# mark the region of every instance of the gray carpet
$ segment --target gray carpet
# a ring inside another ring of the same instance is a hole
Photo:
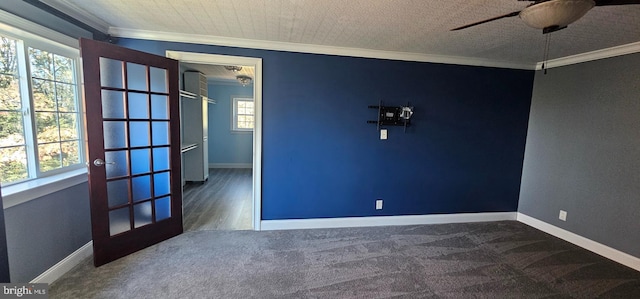
[[[616,263],[515,221],[502,222],[362,228],[255,232],[251,231],[191,231],[96,269],[88,259],[50,286],[50,298],[640,298],[640,272]]]

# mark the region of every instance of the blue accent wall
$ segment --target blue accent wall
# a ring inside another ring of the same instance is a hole
[[[263,58],[263,165],[262,216],[263,220],[365,216],[517,211],[517,207],[534,72],[532,71],[307,54],[130,39],[121,39],[120,45],[164,56],[165,50],[185,51],[255,57]],[[365,122],[376,119],[376,110],[366,107],[380,102],[394,106],[411,102],[415,109],[412,125],[404,134],[402,127],[389,127],[389,140],[380,140],[376,125]],[[384,210],[375,210],[375,201],[384,198]]]
[[[209,98],[215,99],[217,104],[208,106],[209,148],[209,163],[218,164],[251,164],[253,160],[253,133],[249,132],[232,132],[231,124],[232,104],[234,97],[240,97],[253,98],[253,86],[248,86],[244,87],[240,85],[218,84],[209,83],[208,88],[208,92]]]

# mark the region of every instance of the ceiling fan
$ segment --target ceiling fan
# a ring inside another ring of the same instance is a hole
[[[501,19],[518,16],[528,25],[538,29],[542,29],[544,34],[556,31],[565,28],[570,24],[579,19],[595,6],[603,6],[640,4],[640,0],[534,0],[516,0],[523,1],[533,2],[520,11],[516,11],[503,15],[451,29],[451,31],[459,30]]]

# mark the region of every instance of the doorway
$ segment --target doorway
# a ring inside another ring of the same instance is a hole
[[[201,187],[205,188],[209,187],[219,189],[215,192],[227,192],[230,190],[224,190],[224,181],[235,181],[240,189],[235,191],[240,193],[245,192],[250,192],[250,225],[249,229],[260,230],[261,212],[261,167],[262,111],[262,60],[258,58],[253,58],[199,53],[172,51],[167,51],[165,56],[178,60],[182,63],[189,64],[233,66],[244,66],[253,68],[254,76],[252,89],[254,113],[254,125],[252,137],[252,160],[250,164],[251,169],[235,169],[219,170],[215,168],[211,169],[209,180]],[[185,197],[193,190],[185,189]],[[251,179],[247,181],[247,174],[251,174]],[[246,184],[249,184],[250,191],[246,190]],[[204,217],[218,217],[215,215],[207,215]],[[251,88],[248,85],[244,88]]]

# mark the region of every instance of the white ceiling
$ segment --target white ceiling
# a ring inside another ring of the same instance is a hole
[[[473,22],[519,10],[527,6],[530,2],[513,0],[348,0],[102,0],[42,0],[50,5],[96,25],[108,27],[111,33],[134,32],[160,32],[181,36],[206,37],[209,44],[217,40],[238,41],[239,45],[248,40],[265,44],[271,42],[286,46],[304,45],[307,49],[332,47],[381,51],[396,53],[477,59],[515,65],[534,65],[542,60],[546,36],[539,30],[528,27],[517,16],[458,31],[449,30]],[[551,34],[549,59],[558,58],[640,42],[640,5],[595,7],[582,18],[565,29]]]

